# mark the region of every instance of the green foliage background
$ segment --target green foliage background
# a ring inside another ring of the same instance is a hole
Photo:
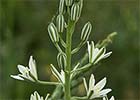
[[[17,68],[17,64],[22,64],[26,66],[28,65],[28,60],[30,55],[33,55],[37,62],[37,66],[38,72],[40,79],[45,80],[54,80],[54,77],[52,77],[49,68],[50,63],[56,64],[56,58],[57,52],[54,46],[52,45],[47,32],[47,26],[51,19],[58,9],[58,4],[59,0],[0,0],[0,100],[23,100],[28,99],[30,95],[33,91],[37,90],[40,94],[45,96],[47,92],[52,93],[54,87],[50,86],[37,85],[19,81],[16,81],[10,78],[10,74],[18,73]],[[94,72],[96,80],[99,80],[105,76],[106,76],[108,80],[107,87],[111,87],[114,91],[109,95],[113,95],[119,100],[138,100],[140,94],[139,87],[139,45],[139,35],[138,37],[139,29],[139,7],[138,0],[84,0],[84,8],[80,19],[77,25],[73,40],[73,45],[76,46],[79,40],[80,35],[80,31],[84,24],[88,21],[92,21],[93,28],[90,40],[94,40],[96,43],[100,40],[104,39],[109,33],[116,31],[119,34],[113,39],[113,44],[109,45],[107,51],[112,50],[113,52],[112,56],[102,62],[102,63]],[[75,58],[80,58],[85,53],[86,45]],[[82,95],[84,90],[80,88],[78,94]]]

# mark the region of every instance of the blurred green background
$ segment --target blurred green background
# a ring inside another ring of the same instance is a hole
[[[54,86],[49,86],[37,85],[19,81],[10,78],[10,74],[15,74],[19,73],[17,69],[17,64],[22,64],[26,66],[28,65],[28,60],[30,55],[33,55],[37,62],[37,67],[39,76],[41,80],[52,80],[55,78],[51,76],[51,73],[47,74],[47,72],[50,72],[49,67],[50,63],[56,64],[56,59],[57,51],[51,42],[48,35],[47,30],[47,26],[50,21],[52,17],[56,12],[58,8],[58,4],[59,0],[0,0],[0,100],[22,100],[29,99],[30,95],[33,91],[37,90],[40,94],[45,96],[47,92],[52,93]],[[139,100],[140,91],[139,84],[139,50],[140,46],[139,35],[139,4],[138,0],[84,0],[84,6],[83,10],[82,15],[76,27],[76,31],[74,35],[73,42],[75,47],[79,41],[80,31],[83,26],[87,21],[91,21],[93,25],[93,28],[90,40],[94,40],[96,43],[100,40],[104,39],[109,33],[116,31],[118,34],[114,39],[112,44],[108,46],[107,51],[112,50],[113,52],[112,56],[102,62],[101,66],[98,67],[94,72],[97,82],[105,76],[106,76],[108,80],[106,87],[110,87],[114,90],[108,95],[114,95],[117,100]],[[86,46],[81,49],[80,53],[77,58],[83,56],[86,50]],[[78,94],[84,94],[79,91]]]

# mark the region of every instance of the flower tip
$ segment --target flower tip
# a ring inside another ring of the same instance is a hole
[[[91,41],[92,45],[94,45],[94,41]]]
[[[108,90],[111,92],[112,90],[113,89]]]
[[[10,75],[10,77],[18,80],[25,80],[23,78],[17,75]]]
[[[111,100],[115,100],[114,96],[113,96],[109,99]]]
[[[31,60],[33,60],[33,56],[31,54],[30,59]]]
[[[94,77],[93,73],[92,75],[91,73],[91,77]]]
[[[112,52],[112,51],[110,51],[109,53],[111,56]]]

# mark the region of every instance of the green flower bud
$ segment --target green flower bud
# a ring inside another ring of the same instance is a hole
[[[63,32],[65,23],[64,18],[64,16],[60,14],[59,14],[56,19],[56,25],[58,32]]]
[[[63,53],[59,53],[57,57],[58,66],[62,69],[63,69],[63,71],[66,66],[66,55]]]
[[[58,32],[56,26],[52,23],[50,23],[48,27],[48,29],[49,35],[53,43],[54,42],[58,42],[59,41],[59,37]]]
[[[80,18],[82,10],[83,6],[83,0],[80,0],[78,3],[80,7],[79,16]]]
[[[71,9],[71,20],[73,21],[77,21],[79,18],[80,8],[79,4],[73,4],[72,8]]]
[[[86,42],[88,39],[92,29],[92,26],[90,22],[89,22],[85,24],[82,30],[81,35],[81,40],[84,42]]]
[[[64,10],[64,0],[60,0],[59,7],[59,14],[62,14]]]
[[[71,6],[73,2],[73,0],[65,0],[66,6]]]

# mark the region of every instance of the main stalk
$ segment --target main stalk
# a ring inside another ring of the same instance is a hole
[[[70,78],[71,72],[70,74],[71,70],[71,50],[72,40],[72,36],[74,29],[75,26],[74,23],[75,22],[69,21],[68,24],[66,38],[66,51],[67,61],[67,65],[65,69],[65,94],[64,92],[65,96],[65,100],[70,100],[71,98],[71,88],[70,90],[71,86],[71,82]]]

